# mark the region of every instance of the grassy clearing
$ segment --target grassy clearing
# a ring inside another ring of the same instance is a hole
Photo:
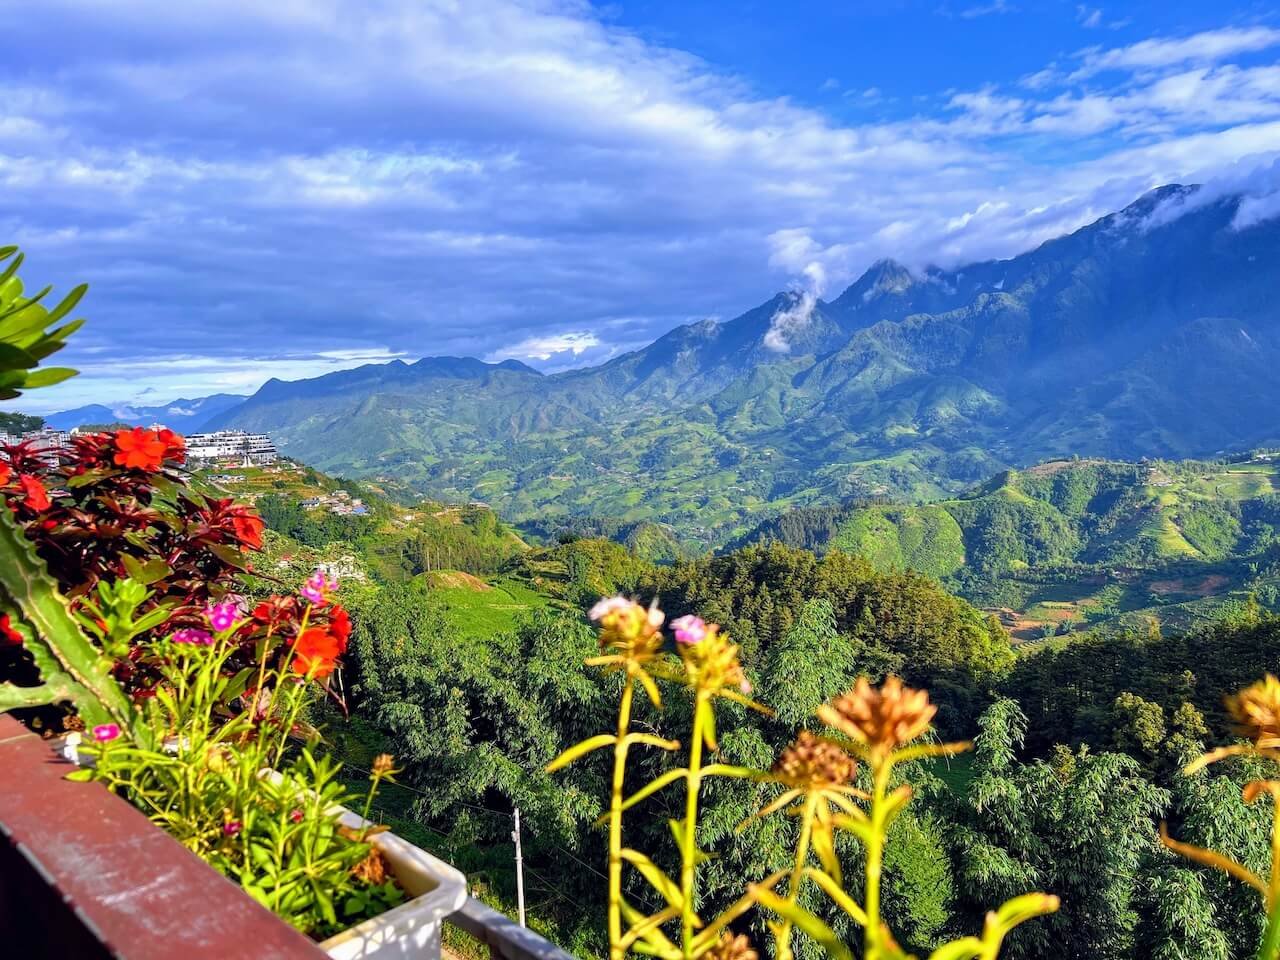
[[[948,789],[957,796],[964,795],[975,775],[973,758],[971,754],[960,754],[956,756],[937,758],[932,762],[931,772],[945,783]]]
[[[431,575],[435,581],[432,594],[444,602],[450,622],[465,636],[485,638],[512,629],[523,615],[547,604],[547,599],[519,581],[508,578],[498,578],[487,583],[479,580],[479,588],[473,583],[477,578],[451,571],[439,571]]]

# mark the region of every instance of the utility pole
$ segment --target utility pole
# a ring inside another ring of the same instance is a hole
[[[521,927],[526,927],[526,921],[521,840],[520,815],[519,807],[514,807],[514,829],[512,833],[512,838],[515,844],[515,852],[518,910],[518,919]]]

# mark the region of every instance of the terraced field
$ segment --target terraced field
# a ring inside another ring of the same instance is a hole
[[[485,637],[513,628],[521,617],[548,604],[548,599],[520,581],[509,577],[498,577],[489,581],[458,571],[435,571],[423,575],[433,586],[432,594],[444,603],[449,619],[458,631],[466,636]]]

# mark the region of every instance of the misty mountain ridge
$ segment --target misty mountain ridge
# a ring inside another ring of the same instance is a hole
[[[180,398],[166,404],[151,405],[123,404],[114,405],[92,404],[45,416],[46,424],[57,429],[66,430],[92,424],[124,423],[136,426],[148,426],[157,422],[183,432],[199,432],[211,418],[241,403],[246,399],[244,395],[217,394],[193,399]]]

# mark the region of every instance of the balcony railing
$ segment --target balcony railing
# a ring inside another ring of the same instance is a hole
[[[74,957],[78,960],[215,960],[321,960],[325,955],[314,943],[287,925],[147,820],[141,813],[97,784],[66,781],[69,765],[10,716],[0,716],[0,956],[37,960]],[[571,955],[474,899],[446,921],[469,934],[500,960],[572,960]]]
[[[572,955],[552,944],[537,934],[475,899],[469,899],[460,910],[446,919],[447,923],[458,928],[488,947],[493,960],[573,960]]]

